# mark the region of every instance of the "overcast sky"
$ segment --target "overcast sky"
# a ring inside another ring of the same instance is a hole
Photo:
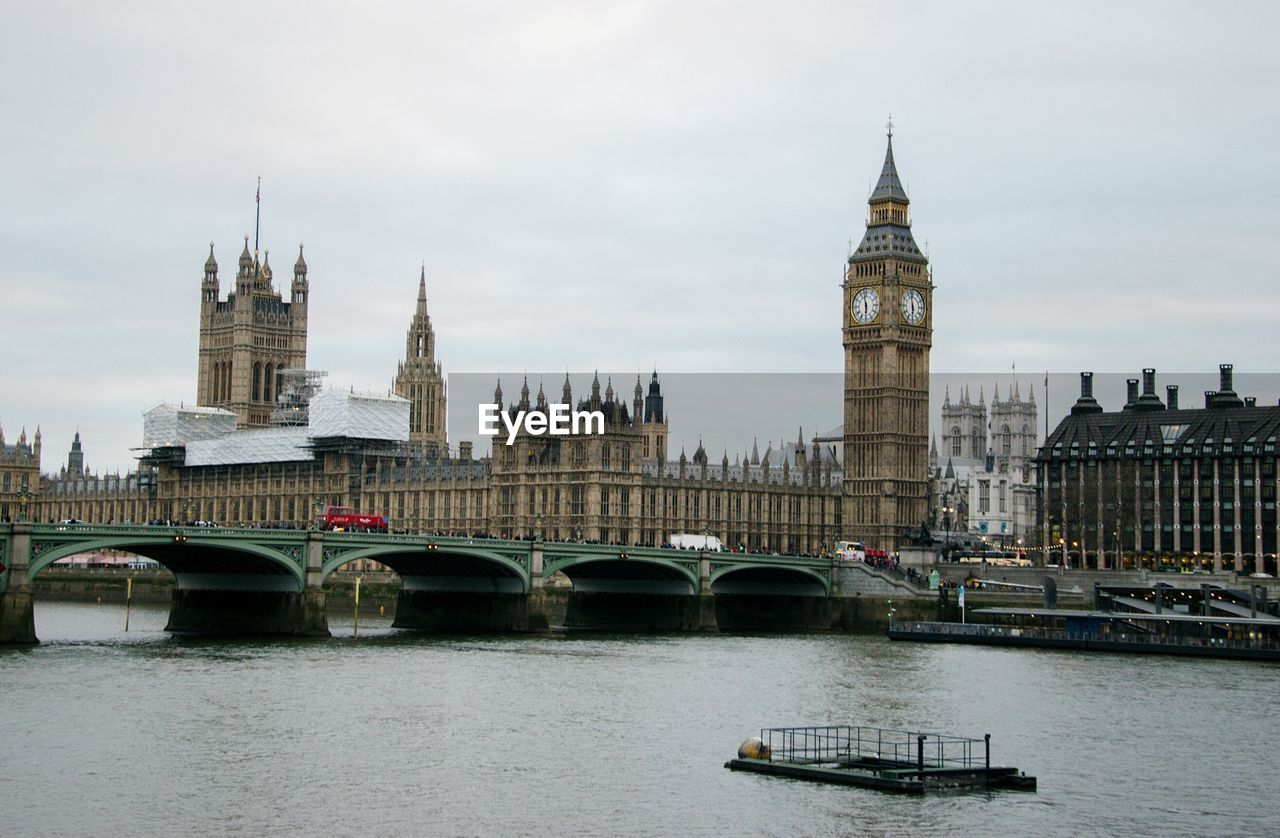
[[[1280,226],[1279,6],[1268,3],[612,3],[196,4],[0,2],[0,73],[5,91],[0,130],[0,282],[3,310],[0,417],[7,441],[42,426],[45,470],[56,470],[79,427],[91,468],[128,468],[149,406],[195,399],[201,268],[213,239],[225,296],[245,234],[253,231],[255,177],[262,175],[262,241],[282,279],[305,241],[312,293],[308,362],[336,385],[385,391],[395,374],[424,259],[439,355],[447,372],[600,369],[633,387],[636,372],[837,372],[841,367],[839,282],[849,240],[862,236],[867,194],[884,158],[884,124],[893,113],[897,165],[911,193],[916,239],[929,246],[935,282],[933,370],[950,373],[1025,370],[1211,372],[1231,360],[1239,373],[1273,371],[1279,296],[1276,233]],[[677,420],[695,410],[668,403]],[[775,428],[791,434],[804,415]]]

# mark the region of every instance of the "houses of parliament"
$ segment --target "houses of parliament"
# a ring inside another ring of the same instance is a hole
[[[446,385],[428,305],[425,265],[390,396],[370,396],[343,411],[386,409],[408,423],[391,433],[323,422],[315,416],[323,374],[306,369],[310,283],[301,247],[286,291],[275,279],[268,254],[251,250],[247,236],[225,296],[212,244],[200,282],[197,407],[162,406],[150,412],[138,469],[126,475],[95,475],[85,469],[78,435],[68,462],[55,473],[40,473],[40,441],[3,447],[0,516],[98,522],[213,521],[225,526],[313,526],[322,507],[334,504],[387,515],[398,530],[661,545],[675,532],[708,533],[739,549],[817,554],[844,538],[893,551],[928,519],[928,411],[933,289],[928,261],[912,237],[908,196],[895,167],[891,131],[880,176],[869,198],[865,232],[846,262],[838,317],[844,357],[842,429],[736,459],[712,459],[700,444],[691,456],[672,457],[660,375],[638,376],[629,394],[596,377],[585,392],[574,393],[567,376],[556,402],[604,413],[604,433],[563,437],[519,435],[512,445],[495,444],[491,456],[478,457],[466,441],[451,449],[446,434]],[[505,395],[499,381],[493,399],[505,410],[545,407],[550,397],[524,380],[516,393]]]

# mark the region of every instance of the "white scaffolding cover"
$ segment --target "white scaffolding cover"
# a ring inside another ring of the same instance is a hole
[[[144,434],[143,447],[154,448],[181,446],[195,441],[223,437],[236,429],[237,417],[235,413],[220,408],[173,405],[168,403],[159,405],[144,413]]]
[[[236,430],[236,413],[216,408],[160,405],[144,414],[144,448],[185,447],[184,465],[189,467],[274,462],[304,462],[315,458],[311,446],[314,440],[327,437],[338,437],[405,442],[409,439],[409,401],[400,397],[332,390],[316,393],[310,402],[308,426]]]
[[[409,438],[409,424],[410,402],[398,396],[330,390],[325,390],[313,396],[309,408],[309,433],[312,438],[345,437],[407,442]]]
[[[314,456],[310,448],[307,429],[303,427],[274,428],[241,430],[218,438],[194,441],[186,444],[184,465],[188,467],[273,462],[310,461]]]

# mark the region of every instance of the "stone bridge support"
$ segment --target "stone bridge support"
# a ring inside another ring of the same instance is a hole
[[[526,629],[532,631],[546,631],[551,625],[548,609],[547,592],[544,587],[543,571],[544,567],[543,541],[534,541],[530,556],[530,582],[529,591],[526,597]]]
[[[699,581],[697,601],[697,630],[702,631],[713,632],[719,630],[716,612],[716,600],[711,588],[711,561],[707,551],[703,550],[699,554]]]
[[[28,573],[31,549],[31,527],[29,523],[14,523],[12,527],[11,549],[4,562],[7,567],[8,583],[0,597],[0,644],[34,644],[39,643],[35,634],[32,592]]]

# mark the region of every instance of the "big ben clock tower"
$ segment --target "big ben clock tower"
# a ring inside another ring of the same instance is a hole
[[[927,517],[928,479],[927,468],[932,286],[928,262],[914,240],[910,226],[909,201],[895,168],[890,122],[888,146],[882,172],[870,197],[865,236],[848,260],[843,287],[844,405],[842,537],[866,541],[868,548],[897,551],[907,531],[918,530]]]

